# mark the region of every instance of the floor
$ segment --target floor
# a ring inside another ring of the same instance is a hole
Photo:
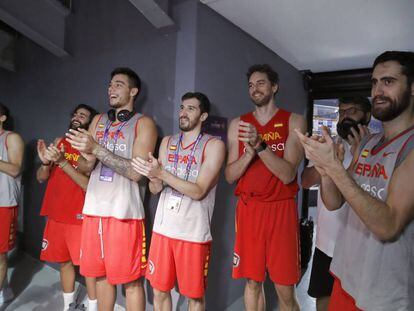
[[[8,276],[9,284],[13,291],[15,298],[10,302],[0,307],[0,311],[60,311],[63,307],[63,301],[59,279],[59,272],[53,268],[28,255],[21,253],[13,253],[9,255],[9,263]],[[76,281],[77,303],[86,305],[86,288]],[[125,310],[124,305],[124,300],[121,294],[119,294],[118,304],[115,309],[117,311]]]
[[[16,252],[9,255],[9,259],[8,280],[16,298],[9,303],[0,307],[0,311],[58,311],[62,310],[63,302],[60,287],[58,271],[26,254]],[[303,311],[315,311],[315,300],[307,295],[307,290],[309,282],[311,262],[308,268],[297,288],[297,294],[299,302]],[[86,290],[84,286],[77,282],[77,303],[83,303],[86,296]],[[118,311],[125,310],[125,300],[121,290],[118,290],[118,296],[116,310]],[[310,208],[310,215],[315,219],[314,214],[316,209]],[[147,310],[152,310],[152,306],[148,305]],[[177,309],[181,310],[183,306]]]

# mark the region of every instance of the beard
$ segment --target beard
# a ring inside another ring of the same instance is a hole
[[[402,96],[401,101],[394,100],[388,97],[384,96],[375,96],[373,99],[373,106],[372,113],[375,118],[383,122],[391,121],[397,117],[405,111],[409,107],[410,103],[411,94],[409,89],[407,89]],[[388,105],[385,107],[377,107],[375,103],[376,100],[387,101]]]
[[[82,124],[81,122],[75,121],[71,121],[69,125],[69,128],[72,129],[76,130],[80,129],[80,128],[88,130],[87,129],[89,124]]]
[[[195,125],[197,124],[192,124],[189,118],[185,117],[183,117],[179,119],[179,127],[181,131],[186,132],[190,131],[195,128]]]
[[[346,140],[347,140],[349,135],[353,136],[351,129],[354,128],[359,134],[359,130],[358,126],[359,124],[363,125],[367,125],[367,123],[365,119],[356,120],[349,118],[344,118],[342,121],[337,123],[337,132],[340,137]]]
[[[121,107],[125,105],[124,104],[119,102],[115,102],[115,103],[112,104],[112,103],[109,104],[111,108],[116,109]]]
[[[254,95],[254,93],[252,97],[251,95],[251,99],[255,106],[260,107],[264,106],[270,102],[273,96],[274,95],[270,94],[259,99],[255,99]],[[263,95],[262,92],[261,94]]]

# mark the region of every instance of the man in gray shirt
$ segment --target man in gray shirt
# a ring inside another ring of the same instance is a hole
[[[388,51],[377,57],[373,66],[371,95],[373,104],[372,115],[381,121],[385,132],[367,136],[356,150],[352,164],[347,172],[342,165],[343,149],[336,146],[325,129],[322,137],[307,137],[298,132],[308,158],[312,160],[321,175],[322,197],[328,209],[333,210],[340,208],[344,200],[347,215],[345,225],[337,240],[330,271],[336,277],[329,308],[335,310],[411,310],[414,303],[414,193],[411,182],[414,171],[414,52]]]
[[[7,272],[7,252],[14,248],[15,242],[17,226],[17,208],[20,191],[20,177],[22,165],[24,149],[24,143],[20,135],[5,129],[6,123],[10,117],[7,107],[0,103],[0,306],[4,303],[10,300],[13,296],[11,290],[6,286]]]

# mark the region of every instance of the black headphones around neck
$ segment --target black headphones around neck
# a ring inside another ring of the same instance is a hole
[[[122,110],[117,113],[115,109],[112,109],[107,112],[108,117],[110,121],[114,122],[117,120],[119,120],[121,122],[125,122],[132,118],[136,112],[127,110]]]

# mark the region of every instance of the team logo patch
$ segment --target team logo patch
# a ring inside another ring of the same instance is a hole
[[[240,256],[236,253],[234,253],[233,258],[233,267],[238,267],[240,262]]]
[[[48,246],[48,240],[44,239],[42,241],[42,246],[41,247],[42,251],[46,250]]]
[[[282,127],[283,127],[283,123],[275,123],[274,126],[275,128]]]
[[[152,261],[150,259],[148,263],[149,273],[152,275],[154,273],[155,269],[155,267]]]
[[[169,149],[172,150],[176,150],[177,149],[177,145],[170,145]]]
[[[361,154],[361,157],[366,158],[369,154],[369,149],[364,149]]]

